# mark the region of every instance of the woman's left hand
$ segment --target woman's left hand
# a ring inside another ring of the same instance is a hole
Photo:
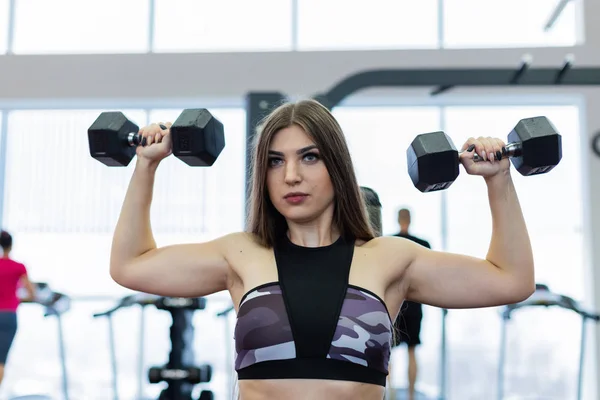
[[[481,137],[477,138],[469,138],[463,145],[459,159],[468,174],[473,175],[480,175],[487,179],[509,170],[510,164],[508,156],[503,155],[505,148],[505,143],[500,139],[488,137]],[[476,162],[473,160],[475,152],[482,159]]]

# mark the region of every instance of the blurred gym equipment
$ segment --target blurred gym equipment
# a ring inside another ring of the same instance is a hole
[[[62,374],[62,388],[64,400],[69,400],[69,396],[68,373],[66,365],[65,344],[63,333],[63,329],[61,316],[70,309],[71,302],[70,297],[63,293],[53,291],[46,282],[32,282],[36,290],[36,298],[32,301],[23,301],[22,304],[37,304],[44,307],[44,317],[49,317],[53,316],[57,318],[59,357]],[[51,396],[37,394],[31,395],[13,397],[9,400],[53,400]],[[20,288],[17,293],[18,297],[22,299],[26,298],[27,293],[24,288]]]
[[[225,326],[225,343],[226,367],[228,372],[227,377],[228,377],[227,388],[227,399],[234,399],[232,390],[234,383],[233,384],[234,361],[235,357],[232,350],[233,350],[232,345],[229,341],[233,339],[233,335],[231,333],[231,329],[230,324],[228,318],[230,313],[235,311],[233,306],[229,306],[229,307],[220,312],[215,315],[218,317],[223,318]]]
[[[105,312],[94,314],[95,318],[106,316],[109,321],[109,338],[113,379],[113,400],[119,400],[118,390],[116,352],[112,316],[117,310],[135,305],[142,305],[140,329],[139,366],[138,399],[143,399],[144,353],[144,312],[145,306],[152,305],[158,309],[167,311],[171,314],[173,322],[170,329],[171,350],[168,363],[164,366],[150,368],[147,375],[150,383],[166,382],[167,386],[161,393],[158,400],[192,400],[192,392],[196,384],[210,382],[212,375],[212,365],[205,364],[198,367],[194,366],[193,337],[193,326],[192,319],[195,311],[206,309],[206,298],[178,298],[164,297],[142,293],[136,294],[127,296],[120,300],[116,306]],[[204,400],[212,400],[213,392],[209,390],[202,390],[199,399]]]
[[[140,293],[124,297],[112,308],[104,312],[94,314],[93,318],[107,317],[109,330],[109,339],[111,366],[112,373],[113,395],[114,400],[119,400],[118,389],[118,373],[116,355],[116,347],[114,334],[113,315],[118,310],[136,305],[141,305],[140,318],[139,353],[138,354],[138,382],[137,399],[142,399],[143,393],[144,359],[143,360],[144,346],[145,306],[152,305],[159,296],[144,294]]]
[[[507,322],[510,318],[513,312],[520,309],[532,307],[557,307],[575,312],[582,317],[582,323],[578,378],[577,391],[577,400],[581,400],[582,396],[582,382],[585,350],[586,330],[586,322],[591,321],[600,322],[600,314],[591,313],[582,309],[577,301],[567,296],[554,293],[545,285],[541,284],[537,284],[534,294],[522,302],[503,307],[502,316],[501,335],[500,352],[498,372],[498,389],[497,400],[503,400],[504,396],[504,370],[506,347],[506,334]]]

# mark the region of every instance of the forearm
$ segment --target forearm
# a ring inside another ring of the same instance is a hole
[[[31,288],[32,289],[27,289],[27,295],[23,300],[23,301],[32,302],[36,300],[36,295],[35,290]]]
[[[514,185],[509,170],[486,180],[492,219],[492,235],[487,260],[508,274],[514,281],[529,287],[534,287],[535,283],[533,255],[530,240],[525,221]]]
[[[113,236],[110,264],[111,276],[120,275],[125,267],[134,259],[148,251],[156,248],[156,243],[152,232],[150,220],[150,213],[156,169],[159,164],[152,164],[138,158],[136,162],[136,167],[130,181]]]

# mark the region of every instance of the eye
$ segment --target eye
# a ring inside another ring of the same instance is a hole
[[[320,158],[318,154],[316,153],[306,153],[303,157],[304,160],[310,163],[313,163],[319,160]]]
[[[274,157],[270,157],[268,160],[268,166],[270,167],[274,167],[278,165],[280,165],[278,164],[283,161],[282,160],[281,158]]]

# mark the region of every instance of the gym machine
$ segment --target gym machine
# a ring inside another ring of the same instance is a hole
[[[21,304],[37,304],[44,307],[44,317],[55,317],[57,318],[59,357],[62,374],[62,389],[64,400],[70,400],[69,394],[68,375],[66,364],[65,345],[63,332],[62,315],[70,310],[71,302],[70,297],[63,293],[53,291],[47,283],[43,282],[32,282],[36,292],[35,297],[33,301],[23,300]],[[25,399],[48,400],[52,400],[51,396],[39,395],[29,395],[25,396],[19,396],[10,400]],[[24,288],[19,288],[17,294],[20,299],[26,299],[26,292]]]
[[[537,284],[535,293],[527,299],[519,303],[513,304],[503,307],[502,312],[502,317],[499,365],[498,370],[498,387],[497,400],[503,400],[504,396],[504,371],[506,347],[506,334],[507,324],[513,312],[520,309],[534,307],[557,307],[575,312],[582,317],[582,323],[581,338],[577,390],[577,400],[581,400],[582,396],[582,382],[585,351],[586,331],[586,325],[588,321],[600,322],[600,314],[591,313],[581,308],[577,301],[567,296],[558,294],[551,291],[548,286],[541,284]]]
[[[194,366],[195,358],[193,348],[194,330],[192,318],[195,311],[206,309],[206,298],[181,298],[165,297],[142,293],[138,293],[121,299],[116,306],[105,312],[94,314],[95,318],[106,316],[109,320],[109,338],[113,376],[113,398],[118,400],[117,368],[115,343],[112,316],[117,310],[135,305],[140,305],[142,314],[140,324],[139,373],[138,399],[142,398],[143,385],[144,321],[144,308],[150,304],[158,309],[169,312],[173,320],[170,330],[171,350],[167,364],[159,367],[151,367],[148,372],[148,381],[153,384],[165,381],[168,385],[161,393],[158,400],[192,400],[192,394],[195,384],[211,382],[212,374],[212,365],[205,364],[198,367]],[[197,400],[212,400],[214,396],[211,390],[203,390]]]
[[[154,304],[154,301],[159,297],[152,295],[140,293],[127,296],[123,298],[112,308],[104,312],[93,314],[93,318],[106,317],[108,321],[109,335],[109,341],[112,376],[113,400],[119,400],[118,389],[118,375],[116,355],[116,343],[114,335],[113,314],[118,310],[136,305],[141,306],[140,317],[140,326],[138,362],[138,377],[137,400],[143,399],[144,363],[143,355],[144,351],[144,342],[145,310],[145,306]]]

